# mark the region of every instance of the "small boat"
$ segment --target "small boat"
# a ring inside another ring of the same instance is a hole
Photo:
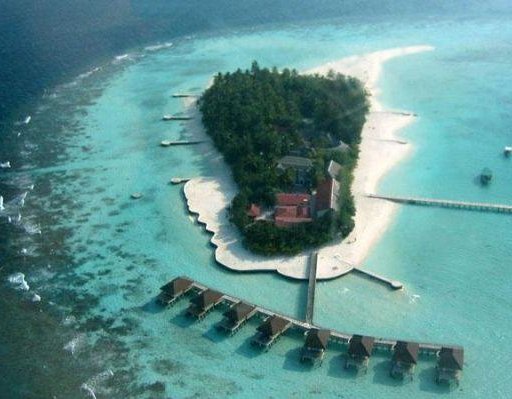
[[[160,143],[161,146],[163,147],[167,147],[171,145],[172,143],[172,141],[168,140],[162,140]]]
[[[5,161],[7,162],[0,163],[0,168],[4,169],[5,168],[11,168],[11,166],[10,161]]]
[[[506,157],[509,157],[511,155],[512,151],[512,146],[505,146],[503,152]]]
[[[480,180],[483,185],[486,185],[490,183],[492,179],[493,175],[491,170],[487,168],[484,168],[481,173],[480,176]]]
[[[193,117],[187,116],[182,116],[168,115],[164,115],[162,118],[163,121],[185,121],[193,119],[191,118]]]
[[[131,196],[132,199],[138,199],[142,198],[143,194],[139,192],[134,192],[136,193],[132,193]]]
[[[23,122],[25,124],[29,124],[31,120],[31,116],[30,115],[26,117]]]
[[[171,115],[164,115],[162,118],[162,120],[167,121],[173,120],[173,116]]]

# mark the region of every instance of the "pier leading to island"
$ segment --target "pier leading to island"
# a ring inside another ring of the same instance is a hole
[[[407,204],[428,206],[432,206],[456,209],[500,213],[512,213],[512,205],[487,203],[472,202],[449,200],[425,198],[411,197],[388,196],[373,194],[367,194],[367,198],[372,198],[386,200],[394,202]]]
[[[316,282],[317,268],[318,252],[314,251],[316,252],[311,253],[309,260],[309,269],[308,290],[306,310],[305,315],[305,319],[306,323],[313,324],[314,308]]]

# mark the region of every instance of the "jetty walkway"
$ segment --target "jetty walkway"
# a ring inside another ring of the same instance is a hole
[[[309,269],[308,292],[306,310],[305,319],[306,323],[313,324],[314,306],[316,283],[317,268],[318,252],[314,252],[310,255],[309,264]]]
[[[276,316],[291,323],[291,328],[305,333],[315,329],[325,329],[324,327],[318,326],[306,320],[300,320],[260,306],[252,304],[249,302],[236,297],[211,288],[187,277],[180,277],[172,281],[181,280],[190,281],[190,286],[186,292],[195,292],[196,295],[207,290],[214,290],[221,295],[220,303],[225,305],[232,306],[242,302],[247,305],[255,308],[255,313],[263,318],[273,317]],[[416,342],[419,346],[419,354],[426,356],[435,356],[443,348],[455,348],[463,350],[460,346],[447,345],[423,342]],[[392,352],[395,346],[400,341],[396,339],[382,338],[375,337],[374,340],[374,349],[386,352]],[[329,340],[337,344],[347,345],[353,337],[353,334],[332,330],[330,330],[330,336]],[[306,312],[306,315],[312,319],[312,313]],[[176,299],[181,299],[183,295],[176,295]],[[313,259],[311,265],[316,264]]]
[[[409,197],[388,196],[373,194],[368,194],[367,197],[370,198],[380,199],[400,203],[417,205],[432,206],[456,209],[479,211],[483,212],[506,213],[512,213],[512,205],[498,204],[488,203],[470,202],[450,200],[436,199],[427,198]]]

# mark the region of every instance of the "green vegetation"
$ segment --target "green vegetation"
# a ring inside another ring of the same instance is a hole
[[[294,70],[261,69],[255,61],[250,70],[215,75],[213,84],[200,98],[200,108],[206,130],[232,169],[233,175],[240,191],[233,201],[230,209],[232,222],[237,225],[244,237],[244,244],[253,251],[265,254],[294,254],[305,248],[320,245],[329,241],[337,235],[346,236],[354,226],[353,217],[355,210],[350,189],[351,176],[357,160],[361,132],[368,109],[367,95],[361,82],[354,78],[332,73],[325,77],[300,75]],[[319,182],[325,179],[328,162],[332,159],[342,166],[339,178],[341,183],[339,212],[326,214],[310,223],[301,223],[291,228],[278,228],[272,222],[254,221],[245,213],[252,202],[270,208],[275,202],[275,193],[291,191],[294,181],[290,170],[277,169],[277,160],[290,153],[302,155],[312,160],[313,167],[305,190],[313,190]],[[345,150],[335,149],[341,140],[349,146]]]

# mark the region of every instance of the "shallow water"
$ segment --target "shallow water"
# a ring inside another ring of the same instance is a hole
[[[19,147],[12,171],[2,171],[0,188],[7,202],[34,183],[20,212],[23,220],[41,228],[41,234],[27,234],[25,229],[0,219],[2,238],[9,234],[12,253],[0,271],[3,280],[16,271],[24,273],[31,290],[23,294],[5,283],[0,304],[14,321],[22,317],[27,328],[17,336],[14,327],[3,330],[0,351],[10,364],[23,365],[24,385],[11,385],[21,377],[1,365],[0,382],[10,397],[87,397],[90,388],[99,397],[310,397],[428,397],[449,392],[433,384],[433,361],[421,361],[414,382],[401,386],[388,377],[389,358],[377,355],[366,375],[356,378],[342,370],[341,349],[329,351],[323,367],[311,371],[298,362],[302,337],[293,334],[283,338],[266,354],[257,354],[248,343],[258,323],[252,322],[231,339],[220,336],[212,326],[222,315],[217,311],[200,323],[191,323],[182,316],[186,301],[162,312],[152,302],[160,286],[172,277],[184,274],[226,292],[297,317],[303,317],[307,284],[284,279],[272,274],[234,274],[214,263],[208,234],[188,217],[180,188],[168,184],[171,177],[207,175],[213,172],[201,147],[160,148],[159,141],[187,137],[186,124],[160,122],[161,115],[181,111],[184,105],[170,94],[181,91],[201,91],[215,72],[248,67],[254,58],[264,66],[293,67],[302,70],[341,57],[393,47],[420,44],[435,45],[436,51],[393,60],[386,66],[381,81],[384,105],[419,113],[418,121],[402,133],[415,147],[414,154],[382,182],[380,192],[508,203],[512,190],[509,161],[500,156],[502,147],[509,144],[510,58],[512,31],[509,19],[484,19],[455,23],[450,20],[420,22],[416,24],[304,24],[184,40],[157,51],[150,49],[101,65],[101,69],[56,89],[42,100],[29,126],[13,126],[9,139]],[[405,283],[405,291],[395,292],[356,275],[318,284],[315,321],[326,327],[381,336],[465,345],[466,363],[462,386],[448,394],[454,398],[507,397],[512,387],[507,371],[511,322],[510,281],[506,260],[512,244],[508,216],[403,206],[389,231],[369,257],[366,267]],[[495,172],[495,182],[483,190],[473,179],[485,165]],[[34,292],[43,298],[37,305],[29,301]],[[129,199],[133,191],[145,194],[139,201]]]

